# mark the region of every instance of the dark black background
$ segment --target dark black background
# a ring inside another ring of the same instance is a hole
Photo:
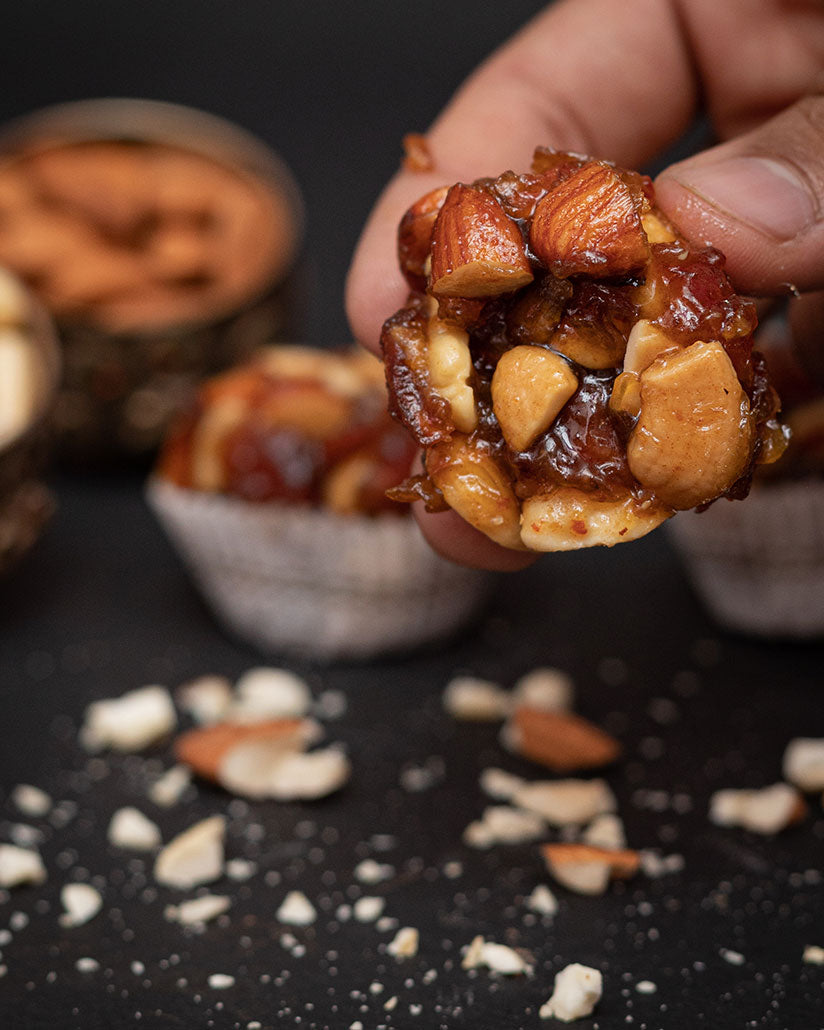
[[[597,1015],[581,1027],[813,1030],[824,1025],[822,972],[800,962],[804,945],[824,942],[824,910],[817,873],[822,867],[824,827],[817,798],[805,823],[772,841],[713,828],[705,818],[709,793],[722,786],[761,786],[779,778],[782,748],[793,735],[823,736],[820,645],[769,644],[725,635],[706,620],[662,532],[610,552],[554,556],[501,581],[481,626],[436,652],[359,666],[318,667],[292,663],[315,687],[346,690],[349,710],[329,733],[349,746],[355,772],[344,794],[314,805],[230,807],[226,796],[205,790],[180,808],[163,813],[144,802],[143,764],[127,758],[89,766],[75,744],[75,729],[89,700],[157,681],[173,686],[204,671],[234,676],[261,658],[217,629],[143,503],[138,472],[98,475],[74,471],[55,477],[60,510],[38,547],[0,586],[0,770],[4,792],[26,780],[78,805],[78,817],[63,830],[39,820],[50,881],[0,900],[0,929],[30,918],[1,948],[0,1027],[181,1027],[346,1027],[534,1029],[556,971],[571,960],[602,968],[606,990]],[[299,3],[292,0],[33,2],[6,7],[0,19],[0,121],[55,101],[106,95],[141,96],[187,103],[225,116],[256,132],[284,156],[303,188],[308,214],[305,260],[308,304],[303,337],[320,345],[348,339],[341,298],[349,255],[373,199],[398,162],[404,132],[424,129],[466,73],[541,4]],[[521,900],[544,876],[534,845],[475,852],[461,845],[461,830],[484,808],[477,773],[490,764],[536,775],[498,747],[495,728],[455,724],[440,713],[440,692],[453,671],[470,671],[508,683],[538,663],[562,666],[577,680],[580,709],[621,736],[628,758],[609,774],[633,845],[683,853],[685,873],[657,881],[637,880],[595,900],[558,892],[562,908],[553,923],[530,925]],[[202,814],[230,812],[229,854],[255,857],[261,870],[247,885],[216,884],[235,898],[228,921],[196,936],[162,920],[171,892],[152,893],[150,871],[106,847],[105,830],[111,811],[128,802],[144,807],[169,837]],[[387,896],[387,913],[421,929],[421,955],[401,966],[378,949],[392,935],[351,923],[335,926],[327,909],[314,927],[294,933],[307,952],[297,957],[282,947],[274,914],[287,888],[298,887],[323,907],[351,900],[352,868],[366,854],[394,864],[396,877],[370,890]],[[459,949],[477,933],[529,948],[537,968],[529,980],[504,981],[460,971]],[[84,870],[97,879],[107,901],[102,914],[84,928],[58,929],[59,886]],[[442,760],[443,776],[429,791],[412,795],[398,787],[402,769]],[[679,719],[662,727],[649,715],[650,700],[672,698]],[[211,972],[235,972],[237,985],[224,993],[206,987]],[[96,957],[100,971],[81,975],[74,966],[80,956]],[[2,840],[18,817],[9,801],[2,810]],[[736,967],[719,957],[723,947],[740,951],[746,962]],[[642,997],[633,988],[641,978],[655,981],[658,993]],[[394,846],[380,853],[371,836],[393,834]],[[443,874],[450,859],[464,864],[457,881]],[[664,812],[648,809],[649,790],[659,790]],[[691,798],[690,810],[672,809],[674,794]],[[266,883],[265,870],[280,872],[281,884]],[[400,999],[393,1013],[382,1008],[392,994]],[[265,828],[259,842],[248,825]]]

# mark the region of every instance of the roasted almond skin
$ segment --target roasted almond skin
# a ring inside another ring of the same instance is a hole
[[[449,190],[449,186],[443,186],[432,191],[419,199],[406,211],[399,225],[397,240],[397,251],[400,268],[411,287],[415,289],[423,290],[425,286],[430,248],[434,225]]]
[[[608,849],[586,844],[558,842],[544,844],[541,849],[545,861],[550,868],[570,864],[579,864],[593,862],[603,862],[610,866],[611,878],[629,878],[636,874],[640,867],[640,856],[637,851],[630,849]]]
[[[432,240],[431,292],[436,296],[475,298],[495,296],[516,290],[532,281],[533,275],[520,229],[491,194],[482,189],[458,183],[450,188],[435,222]]]
[[[513,713],[511,724],[516,749],[519,754],[558,773],[565,773],[604,766],[616,760],[621,752],[620,744],[611,736],[579,715],[569,712],[556,712],[521,706]]]
[[[174,749],[177,759],[188,766],[202,778],[216,782],[220,765],[227,753],[237,744],[253,740],[281,740],[286,744],[292,737],[299,740],[305,727],[305,719],[277,719],[259,723],[247,724],[222,723],[193,729],[182,734],[176,739]]]
[[[641,223],[640,214],[633,193],[615,169],[606,163],[593,161],[585,164],[562,181],[538,203],[530,228],[530,244],[537,257],[557,276],[565,277],[576,274],[587,274],[594,277],[609,277],[626,275],[645,264],[650,254],[649,245]]]

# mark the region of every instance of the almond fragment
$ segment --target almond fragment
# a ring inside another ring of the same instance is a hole
[[[542,846],[542,854],[548,870],[558,882],[572,890],[584,894],[602,894],[611,879],[633,877],[640,868],[640,857],[637,851],[629,849],[616,850],[575,843],[549,843]]]
[[[788,743],[783,756],[782,765],[785,778],[801,790],[808,793],[824,790],[824,738],[795,738]]]
[[[555,274],[562,277],[583,273],[596,277],[625,275],[644,264],[649,256],[649,247],[632,193],[615,169],[602,162],[588,162],[561,182],[537,204],[530,230],[530,244],[537,257]]]
[[[590,1015],[601,997],[603,988],[601,971],[576,963],[565,966],[555,977],[553,994],[539,1010],[539,1018],[544,1019],[555,1019],[565,1022],[571,1022]]]
[[[764,788],[755,790],[722,789],[711,796],[709,817],[712,822],[721,826],[738,826],[750,831],[767,835],[775,834],[804,818],[808,807],[795,787],[780,782]]]
[[[412,205],[404,215],[399,225],[397,243],[398,258],[401,270],[411,285],[418,287],[423,286],[427,273],[427,266],[434,225],[439,212],[449,191],[449,186],[444,186],[431,191]]]
[[[530,550],[541,551],[571,550],[590,546],[612,546],[617,543],[634,540],[650,532],[673,514],[672,510],[660,504],[641,503],[631,495],[606,498],[572,487],[563,486],[546,493],[536,494],[524,500],[521,539]]]
[[[582,717],[570,712],[545,710],[521,705],[514,711],[507,735],[508,740],[519,754],[559,773],[599,767],[611,763],[619,756],[621,749],[618,741]]]
[[[493,409],[507,444],[515,451],[526,451],[537,438],[549,428],[563,407],[578,388],[578,380],[567,361],[556,353],[541,347],[521,345],[504,352],[497,365],[491,383]]]
[[[285,751],[303,749],[317,732],[317,727],[311,720],[299,719],[278,719],[255,723],[222,723],[193,729],[179,736],[174,744],[176,757],[205,779],[216,781],[222,761],[231,750],[238,745],[250,741],[264,741],[275,742]]]
[[[59,917],[58,921],[61,926],[67,928],[81,926],[88,922],[96,916],[102,907],[103,899],[100,893],[91,885],[83,883],[72,883],[64,885],[61,891],[60,898],[65,911]]]
[[[32,849],[20,847],[9,844],[0,844],[0,888],[10,888],[29,883],[43,883],[47,877],[46,869],[38,852]]]
[[[513,291],[529,283],[533,278],[520,229],[515,221],[508,216],[495,198],[481,189],[460,184],[450,188],[434,226],[432,243],[431,290],[435,296],[485,297]]]
[[[335,746],[308,752],[282,746],[279,741],[270,739],[252,739],[237,744],[229,750],[220,763],[217,779],[221,786],[233,793],[255,799],[267,798],[281,801],[312,800],[326,796],[340,789],[350,779],[351,765],[345,754]]]
[[[186,890],[215,880],[222,874],[223,865],[226,822],[223,816],[212,816],[193,825],[171,840],[157,856],[154,866],[154,876],[158,883]]]
[[[452,418],[456,427],[464,433],[469,433],[477,426],[477,416],[474,393],[469,381],[472,374],[472,361],[469,346],[469,334],[464,330],[442,321],[435,315],[434,310],[428,324],[428,345],[427,360],[431,384],[436,394],[441,397],[449,404]],[[434,301],[432,307],[436,309]]]
[[[602,779],[581,780],[575,779],[546,781],[524,781],[513,790],[510,799],[513,805],[539,815],[553,826],[577,826],[589,822],[602,814],[615,812],[616,800],[606,781]]]

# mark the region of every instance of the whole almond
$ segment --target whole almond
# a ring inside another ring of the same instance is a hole
[[[581,273],[596,277],[624,276],[645,264],[649,257],[649,246],[632,192],[614,168],[602,162],[589,162],[563,180],[538,203],[530,228],[530,244],[537,257],[556,275],[563,277]]]
[[[506,738],[516,752],[558,773],[564,773],[606,765],[618,758],[621,748],[617,740],[584,718],[571,712],[543,710],[526,706],[518,706],[505,730]]]
[[[275,740],[282,743],[285,748],[292,746],[301,750],[308,741],[310,721],[303,719],[279,719],[253,724],[223,723],[193,729],[182,734],[176,739],[174,748],[177,759],[191,767],[194,772],[205,779],[217,781],[220,764],[230,750],[239,744],[254,740]]]
[[[471,298],[493,296],[516,290],[532,281],[533,277],[520,229],[517,223],[509,217],[495,198],[484,190],[459,183],[451,187],[435,222],[432,241],[431,291],[434,295]]]

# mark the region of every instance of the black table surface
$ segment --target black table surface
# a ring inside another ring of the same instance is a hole
[[[480,622],[456,640],[426,652],[369,663],[323,666],[259,654],[219,630],[145,504],[138,470],[111,474],[64,472],[53,479],[60,510],[37,547],[0,585],[0,692],[3,699],[0,840],[10,840],[15,822],[36,826],[49,880],[0,895],[0,1026],[46,1028],[170,1027],[425,1028],[537,1029],[556,971],[576,960],[603,970],[605,997],[582,1028],[811,1030],[824,1026],[824,971],[801,960],[805,945],[824,944],[824,904],[821,887],[824,823],[817,798],[803,823],[772,839],[715,827],[706,818],[709,795],[723,786],[759,787],[780,779],[782,749],[795,736],[824,736],[821,644],[770,643],[725,634],[711,623],[692,593],[664,532],[611,551],[553,556],[500,581]],[[42,0],[3,11],[1,119],[53,102],[101,95],[144,96],[186,103],[222,114],[257,132],[283,154],[303,187],[307,205],[305,340],[323,345],[348,339],[341,299],[348,258],[372,199],[397,163],[402,133],[424,128],[471,66],[541,5],[524,1],[495,6],[454,3],[319,5],[280,0],[61,3]],[[584,898],[557,888],[561,908],[553,920],[535,918],[523,900],[547,876],[535,844],[473,849],[462,843],[463,828],[488,804],[477,783],[480,770],[495,765],[534,779],[542,772],[502,750],[495,726],[458,723],[443,713],[440,694],[451,675],[463,671],[509,684],[539,664],[563,667],[576,682],[579,710],[620,737],[626,757],[607,773],[632,845],[684,855],[683,872],[615,884],[604,897]],[[200,673],[235,675],[262,662],[287,665],[306,677],[315,692],[343,691],[347,710],[327,727],[352,756],[353,779],[340,794],[312,804],[245,804],[204,786],[169,811],[145,801],[146,776],[172,762],[167,746],[140,757],[91,759],[78,748],[76,731],[88,702],[156,681],[172,687]],[[199,934],[164,920],[163,909],[182,896],[153,884],[150,860],[125,857],[105,842],[111,812],[128,803],[145,809],[168,838],[200,817],[219,812],[229,816],[227,855],[252,859],[258,871],[244,884],[221,879],[213,889],[233,897],[228,915]],[[507,979],[461,969],[460,950],[476,935],[529,950],[535,962],[532,976]],[[401,963],[385,953],[394,930],[337,917],[358,893],[384,896],[386,917],[421,930],[420,954]],[[59,927],[60,886],[86,878],[104,894],[104,910],[85,927]],[[7,795],[20,782],[40,785],[74,818],[24,819]],[[288,889],[302,890],[318,908],[318,921],[307,929],[281,927],[274,914]],[[390,878],[372,887],[358,883],[353,869],[366,856],[392,866]],[[208,985],[211,973],[232,973],[235,985],[222,991]],[[408,770],[419,770],[420,791],[409,790]],[[84,973],[76,964],[86,956],[100,965]],[[657,985],[654,994],[635,990],[642,979]]]

